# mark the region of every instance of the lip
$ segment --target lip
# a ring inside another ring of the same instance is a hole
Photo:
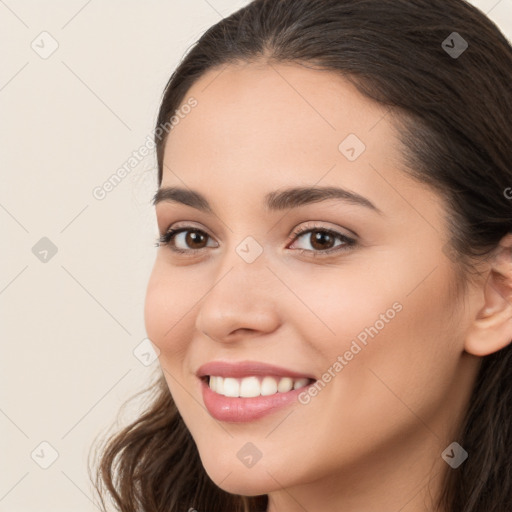
[[[253,361],[244,361],[235,363],[226,361],[213,361],[203,365],[197,370],[196,375],[200,378],[207,376],[217,376],[239,378],[254,376],[289,377],[294,379],[303,378],[317,380],[312,374],[301,373],[271,364]]]
[[[257,420],[278,411],[285,407],[298,402],[298,395],[308,389],[314,382],[301,388],[282,393],[278,392],[272,395],[246,398],[238,397],[227,397],[211,390],[205,377],[199,379],[204,405],[212,417],[219,421],[237,423],[248,422]]]
[[[225,361],[212,361],[201,366],[196,373],[200,383],[202,397],[206,408],[212,417],[220,421],[237,423],[254,421],[278,411],[285,407],[298,402],[298,396],[318,380],[310,374],[298,372],[271,364],[252,361],[244,361],[236,363]],[[287,377],[295,379],[306,378],[313,382],[301,388],[282,393],[278,392],[272,395],[245,398],[241,397],[227,397],[213,391],[209,386],[207,376],[213,376],[240,378],[252,376],[270,376],[278,378]]]

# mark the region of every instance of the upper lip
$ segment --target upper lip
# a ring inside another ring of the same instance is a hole
[[[316,380],[312,375],[298,372],[271,364],[253,361],[244,361],[235,363],[226,361],[212,361],[200,366],[196,373],[197,377],[212,376],[230,377],[237,378],[242,378],[250,376],[268,376],[297,378],[306,378]]]

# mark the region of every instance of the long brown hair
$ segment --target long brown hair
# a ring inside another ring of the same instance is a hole
[[[448,199],[452,254],[466,277],[470,275],[474,258],[485,257],[512,228],[512,203],[503,192],[512,186],[512,48],[495,24],[465,0],[256,0],[208,29],[177,67],[166,86],[156,124],[157,129],[167,123],[185,100],[189,89],[206,71],[240,61],[247,62],[263,58],[271,62],[294,62],[339,73],[351,81],[367,97],[393,110],[398,116],[405,157],[411,175]],[[201,512],[249,512],[266,510],[267,496],[245,497],[229,494],[214,485],[202,467],[197,448],[175,405],[162,374],[149,387],[148,409],[135,421],[106,440],[95,452],[100,459],[94,482],[104,508],[107,495],[121,512],[187,512],[191,507]],[[512,344],[484,358],[457,441],[470,455],[458,469],[447,471],[438,505],[449,512],[503,512],[512,510]],[[162,178],[165,137],[155,135],[160,184]],[[454,54],[451,50],[464,40],[468,46],[462,54]]]

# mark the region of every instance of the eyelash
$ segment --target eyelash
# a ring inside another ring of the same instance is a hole
[[[314,257],[323,256],[329,256],[333,254],[348,251],[356,245],[356,240],[333,230],[317,225],[310,225],[298,229],[292,234],[292,238],[288,242],[293,243],[296,239],[302,235],[316,231],[328,234],[336,239],[342,240],[343,244],[333,248],[325,250],[321,250],[295,249],[302,255],[307,254]],[[175,253],[192,255],[201,251],[206,248],[196,249],[183,249],[177,248],[171,244],[177,234],[188,231],[195,231],[203,234],[211,238],[207,233],[193,226],[186,226],[169,230],[158,238],[156,243],[156,247],[163,246],[167,246]]]

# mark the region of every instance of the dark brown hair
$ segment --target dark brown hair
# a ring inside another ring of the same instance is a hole
[[[504,235],[512,232],[512,203],[503,191],[512,186],[512,47],[493,22],[464,0],[256,0],[208,29],[174,71],[165,89],[156,125],[164,126],[184,102],[191,86],[208,71],[230,64],[262,60],[270,63],[289,62],[339,73],[352,82],[364,96],[390,108],[396,116],[408,173],[447,199],[450,236],[448,244],[454,262],[467,278],[474,263],[490,254]],[[203,468],[195,444],[172,399],[162,374],[148,389],[151,396],[145,413],[97,448],[101,456],[95,483],[103,505],[107,494],[121,512],[186,512],[192,507],[201,512],[265,511],[268,497],[240,497],[221,490],[209,478]],[[447,471],[438,505],[449,512],[504,512],[512,510],[512,344],[483,359],[467,411],[457,439],[470,456],[458,469]],[[469,44],[461,55],[449,54],[454,31]],[[159,184],[162,178],[165,137],[156,136]]]

